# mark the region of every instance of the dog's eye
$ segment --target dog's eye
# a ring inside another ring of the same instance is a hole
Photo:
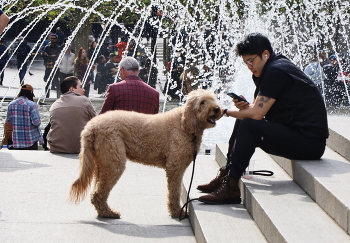
[[[199,104],[204,105],[205,103],[205,101],[201,101],[201,103]]]

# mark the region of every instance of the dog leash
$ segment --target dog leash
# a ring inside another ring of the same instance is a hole
[[[254,175],[267,176],[272,176],[274,173],[272,171],[264,170],[258,170],[256,171],[252,171],[253,176]]]
[[[194,201],[192,200],[197,200],[198,198],[193,199],[189,200],[189,196],[193,180],[195,168],[195,164],[196,158],[198,153],[196,147],[196,143],[195,143],[197,139],[196,135],[193,133],[192,132],[193,137],[192,141],[194,145],[193,158],[193,166],[191,178],[189,188],[188,190],[186,202],[181,209],[179,216],[179,220],[181,221],[181,220],[189,217],[187,213],[188,211],[188,206],[189,202]],[[183,218],[182,216],[184,208],[185,208],[185,212]]]
[[[189,217],[188,213],[187,215],[188,209],[188,204],[193,201],[198,200],[198,198],[194,198],[190,200],[189,197],[190,192],[193,180],[195,167],[195,161],[197,156],[197,152],[195,148],[193,156],[193,166],[190,183],[188,191],[187,196],[186,202],[181,209],[179,216],[179,221]],[[272,176],[274,173],[272,171],[266,170],[258,170],[256,171],[252,171],[248,174],[256,175],[267,176]],[[183,214],[184,211],[184,216]],[[185,212],[184,210],[185,208]]]
[[[195,163],[197,155],[197,151],[198,150],[194,149],[193,158],[193,165],[191,177],[189,188],[188,190],[186,202],[181,209],[179,216],[179,220],[181,221],[181,220],[189,217],[188,213],[187,215],[188,209],[188,204],[193,201],[196,200],[198,200],[198,198],[196,198],[189,200],[189,196],[193,180],[195,168]],[[182,216],[184,210],[185,208],[185,211],[184,216]],[[195,136],[194,140],[196,138]]]

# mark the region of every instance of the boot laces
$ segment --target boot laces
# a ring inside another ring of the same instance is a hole
[[[227,177],[226,176],[222,178],[222,182],[215,192],[217,195],[219,193],[226,187],[227,183]]]
[[[224,168],[220,168],[218,172],[217,173],[216,177],[209,182],[208,184],[210,184],[215,183],[217,179],[221,180],[222,181],[225,177],[226,179],[226,176],[222,177],[219,177],[220,174],[223,169]]]

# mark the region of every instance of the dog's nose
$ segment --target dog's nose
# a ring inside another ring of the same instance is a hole
[[[215,114],[219,113],[220,109],[219,107],[216,107],[213,109],[214,113],[217,113]]]

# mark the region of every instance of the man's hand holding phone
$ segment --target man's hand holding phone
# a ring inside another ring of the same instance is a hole
[[[232,92],[231,92],[226,94],[230,96],[230,97],[234,99],[235,106],[239,109],[241,110],[242,109],[248,108],[249,104],[249,103],[243,96],[239,96],[236,94]]]

